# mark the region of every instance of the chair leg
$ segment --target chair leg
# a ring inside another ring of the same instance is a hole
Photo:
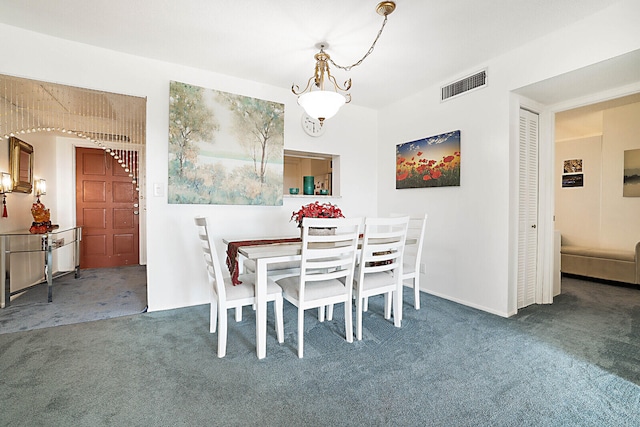
[[[352,344],[353,340],[353,335],[352,312],[352,304],[350,300],[344,302],[345,322],[345,327],[346,341]],[[330,306],[333,308],[333,305]]]
[[[214,298],[210,303],[210,333],[214,333],[216,332],[217,322],[217,302]]]
[[[219,315],[218,324],[219,322],[218,333],[218,349],[217,354],[220,359],[226,355],[227,333],[227,311],[226,307],[221,307],[218,313]]]
[[[387,320],[391,318],[391,308],[392,300],[393,300],[391,292],[384,294],[384,299],[385,305],[384,312],[384,316]]]
[[[302,308],[298,308],[298,356],[299,358],[303,358],[303,353],[304,349],[303,345],[304,331],[304,311]]]
[[[240,307],[236,307],[235,312],[235,318],[236,322],[238,322],[242,321],[242,306],[238,306]]]
[[[414,306],[416,310],[420,310],[420,294],[419,277],[417,276],[413,279],[414,295]]]
[[[362,340],[362,320],[363,304],[363,300],[366,301],[366,298],[358,297],[356,297],[356,339],[358,340]]]
[[[279,343],[284,343],[284,337],[283,314],[283,299],[281,295],[275,299],[274,303],[274,307],[276,323],[276,330],[277,338]]]
[[[319,308],[318,306],[318,318],[319,322],[324,322],[325,318],[325,308],[324,306],[320,306]]]
[[[363,307],[363,311],[366,312],[368,311],[368,297],[365,297],[364,300]]]
[[[393,298],[392,296],[393,304],[393,309],[394,327],[401,327],[402,313],[402,304],[403,286],[400,282],[395,291],[393,291]]]
[[[327,306],[327,312],[326,316],[327,320],[331,321],[333,318],[333,312],[334,306],[333,304],[329,304],[331,305]]]

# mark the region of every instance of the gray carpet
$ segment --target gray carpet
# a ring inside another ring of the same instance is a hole
[[[344,342],[342,310],[336,307],[335,320],[319,324],[313,310],[306,315],[305,359],[296,356],[296,310],[285,302],[285,344],[276,343],[272,310],[268,318],[267,358],[259,361],[254,354],[254,314],[248,309],[242,322],[236,323],[231,314],[227,358],[215,357],[216,335],[208,333],[208,306],[201,306],[0,335],[0,425],[23,426],[329,426],[640,426],[640,291],[563,278],[563,293],[553,305],[528,307],[509,320],[424,294],[420,311],[413,310],[411,290],[406,289],[403,328],[397,329],[382,318],[382,298],[371,298],[369,313],[364,314],[364,340],[351,344]]]
[[[47,284],[41,284],[14,298],[10,306],[0,310],[0,334],[105,319],[144,312],[147,305],[146,288],[146,266],[135,265],[123,267],[94,269],[82,269],[77,280],[72,273],[53,280],[53,302],[47,303]]]

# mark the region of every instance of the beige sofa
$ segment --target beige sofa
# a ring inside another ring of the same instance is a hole
[[[589,247],[561,245],[561,272],[588,277],[634,284],[640,284],[640,242],[635,245],[635,251],[627,251],[593,248]]]

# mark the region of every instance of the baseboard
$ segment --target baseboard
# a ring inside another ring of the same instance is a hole
[[[457,303],[466,306],[486,312],[492,314],[502,317],[507,318],[514,314],[509,314],[505,312],[498,311],[493,309],[476,304],[447,295],[422,289],[420,290],[424,292],[437,297]]]

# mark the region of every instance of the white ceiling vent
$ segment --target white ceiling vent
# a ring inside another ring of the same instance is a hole
[[[486,86],[487,82],[487,75],[486,69],[479,72],[442,87],[441,90],[441,101],[443,101],[462,94],[472,90]]]

